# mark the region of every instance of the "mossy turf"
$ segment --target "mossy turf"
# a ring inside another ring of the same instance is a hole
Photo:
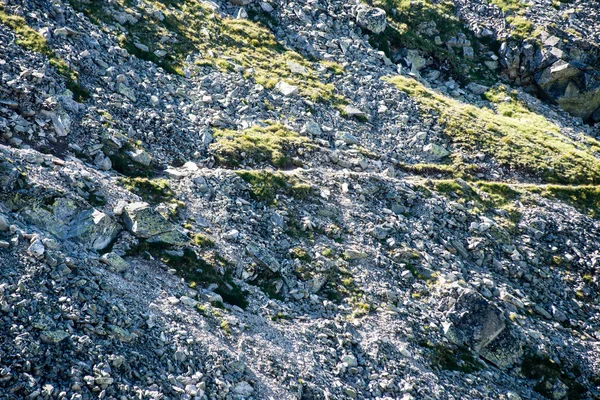
[[[295,198],[305,198],[309,196],[311,192],[311,186],[292,175],[287,175],[280,172],[274,172],[266,170],[256,170],[254,171],[237,171],[236,173],[245,181],[249,184],[252,197],[257,200],[265,202],[269,205],[273,205],[277,203],[277,196],[283,195]]]
[[[528,7],[526,3],[520,0],[489,0],[490,3],[495,5],[499,7],[499,8],[506,13],[513,12],[520,12],[524,11]]]
[[[236,167],[243,163],[246,165],[253,166],[266,163],[277,168],[287,168],[296,166],[293,157],[297,155],[299,149],[309,150],[317,147],[307,138],[303,137],[279,124],[269,124],[265,126],[256,126],[242,131],[226,130],[218,130],[214,132],[215,143],[211,144],[210,149],[220,164],[230,167]]]
[[[20,46],[27,50],[32,51],[47,57],[51,66],[55,68],[58,73],[66,78],[66,86],[73,93],[75,100],[80,101],[85,100],[89,95],[85,89],[79,84],[79,76],[77,72],[68,66],[65,60],[56,55],[54,51],[49,47],[46,39],[42,36],[34,29],[29,26],[23,17],[14,15],[10,15],[6,13],[4,6],[0,5],[0,22],[12,30],[16,36],[16,43]]]
[[[269,90],[282,80],[299,88],[300,95],[316,102],[343,102],[343,98],[335,94],[333,85],[322,82],[319,75],[310,62],[298,54],[285,48],[263,24],[243,19],[222,18],[211,6],[192,0],[141,0],[133,10],[129,0],[117,0],[109,6],[108,2],[93,2],[85,3],[73,0],[72,5],[98,24],[115,25],[116,23],[110,12],[110,8],[120,11],[130,11],[139,21],[133,25],[128,23],[120,28],[119,40],[122,47],[138,57],[155,63],[169,72],[183,75],[188,61],[193,61],[198,66],[211,66],[225,70],[242,72],[246,78],[251,78]],[[340,68],[330,65],[333,74],[340,73]],[[141,49],[135,43],[145,45],[149,50]],[[163,57],[157,50],[167,52]]]
[[[155,179],[151,179],[140,177],[125,177],[119,179],[119,182],[128,190],[138,195],[143,199],[151,203],[158,203],[171,200],[175,196],[169,185],[167,180],[159,178]]]
[[[427,88],[416,80],[402,75],[385,79],[415,100],[423,114],[435,116],[456,150],[452,156],[455,171],[467,172],[469,165],[474,166],[478,163],[465,160],[460,154],[472,154],[483,153],[486,157],[510,171],[549,183],[575,185],[600,183],[600,159],[597,155],[598,142],[590,137],[585,141],[576,141],[561,133],[560,127],[539,114],[532,111],[518,98],[516,93],[502,86],[490,90],[483,95],[488,102],[487,108],[464,103]]]

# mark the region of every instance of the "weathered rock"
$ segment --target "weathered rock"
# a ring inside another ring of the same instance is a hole
[[[283,95],[287,97],[298,95],[300,89],[296,86],[291,85],[284,81],[280,81],[276,86],[276,89]]]
[[[117,235],[121,228],[115,221],[106,214],[96,209],[91,209],[80,213],[71,221],[69,232],[67,238],[71,238],[83,244],[87,247],[97,250],[101,250],[107,247]]]
[[[140,203],[132,203],[126,206],[123,215],[123,219],[125,226],[131,233],[137,237],[147,239],[151,242],[160,242],[175,245],[184,245],[190,242],[189,238],[177,230],[176,227],[148,204],[139,202]]]
[[[119,273],[128,270],[130,266],[128,262],[115,253],[111,252],[103,255],[100,260],[104,263],[108,265],[113,272]]]
[[[69,337],[69,335],[66,331],[62,330],[56,330],[54,331],[46,331],[42,332],[40,336],[40,340],[44,343],[52,344],[56,344],[63,341]]]
[[[514,365],[521,359],[524,353],[520,337],[515,334],[512,329],[504,329],[500,334],[485,347],[481,350],[480,355],[484,358],[500,368],[505,369],[511,368]]]
[[[273,272],[279,272],[280,268],[280,264],[269,252],[255,244],[250,244],[245,247],[248,253],[255,258],[255,260],[265,267],[269,268]]]
[[[497,337],[506,327],[503,312],[476,292],[472,291],[468,291],[460,295],[452,309],[449,312],[447,316],[450,322],[445,329],[446,336],[452,340],[455,344],[466,346],[477,352],[479,352]]]
[[[64,240],[71,239],[82,244],[87,247],[97,250],[101,250],[107,247],[116,236],[120,230],[120,226],[107,215],[99,210],[91,209],[80,211],[80,205],[76,202],[70,199],[64,198],[58,198],[51,206],[37,205],[26,209],[22,212],[26,220],[41,227],[59,239]]]
[[[360,4],[357,9],[356,16],[356,20],[358,25],[376,34],[379,34],[383,32],[387,26],[387,22],[386,15],[385,11],[379,8],[371,7],[364,4]]]

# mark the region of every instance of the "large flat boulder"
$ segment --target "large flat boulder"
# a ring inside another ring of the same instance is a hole
[[[150,242],[158,242],[173,245],[185,245],[190,242],[189,238],[178,230],[173,224],[147,203],[139,202],[129,204],[125,207],[123,215],[123,221],[126,228],[136,237],[146,239]]]

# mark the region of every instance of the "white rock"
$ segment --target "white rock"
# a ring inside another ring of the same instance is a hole
[[[45,252],[45,248],[42,242],[42,241],[37,238],[31,243],[31,244],[27,250],[30,255],[37,258],[41,258]]]
[[[286,97],[288,97],[298,95],[299,91],[298,87],[289,84],[284,81],[280,81],[275,87],[280,93]]]

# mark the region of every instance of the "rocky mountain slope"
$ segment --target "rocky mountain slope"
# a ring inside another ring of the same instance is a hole
[[[0,399],[494,399],[600,399],[600,142],[596,122],[600,120],[599,4],[592,0],[559,1],[307,0],[290,1],[104,0],[1,0],[0,17]]]

